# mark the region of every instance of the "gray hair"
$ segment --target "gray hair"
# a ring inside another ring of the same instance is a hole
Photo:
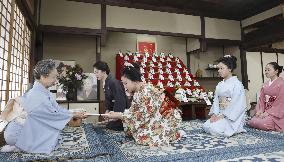
[[[38,62],[35,66],[33,71],[34,73],[34,78],[36,79],[40,79],[41,76],[46,76],[44,77],[48,76],[53,69],[55,69],[55,61],[51,59],[44,59],[46,60],[42,60]]]

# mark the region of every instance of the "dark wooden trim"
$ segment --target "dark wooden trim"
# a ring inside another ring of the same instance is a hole
[[[58,103],[98,103],[101,101],[97,100],[80,100],[74,101],[60,100],[55,101]]]
[[[106,30],[106,4],[101,4],[101,30]]]
[[[204,16],[200,16],[201,26],[201,35],[202,39],[205,39],[205,20]]]
[[[101,5],[101,32],[102,30],[101,39],[101,46],[105,46],[106,44],[106,37],[107,33],[106,22],[106,5],[107,4],[103,3]]]
[[[44,33],[42,31],[38,31],[36,34],[36,51],[35,55],[34,64],[35,64],[39,61],[43,59],[43,47],[44,37]]]
[[[242,28],[245,30],[253,28],[258,28],[263,26],[268,25],[277,21],[283,21],[284,19],[283,14],[278,14],[280,15],[276,15],[272,17],[266,19],[255,23],[244,27]]]
[[[200,43],[200,48],[202,52],[207,51],[207,43],[205,39],[205,20],[204,16],[202,16],[200,17],[201,25],[201,38],[199,39]]]
[[[45,32],[58,33],[74,34],[81,35],[101,35],[102,31],[99,29],[82,28],[72,27],[61,26],[45,25],[39,25],[38,28],[38,30]]]
[[[82,2],[87,3],[98,4],[105,3],[105,0],[66,0],[69,1]]]
[[[249,90],[248,82],[250,81],[248,79],[247,66],[246,51],[243,49],[241,45],[239,47],[240,51],[241,67],[242,82],[244,87]],[[242,29],[242,24],[240,21],[241,35],[241,40],[243,40],[244,32],[243,27]]]
[[[33,14],[35,24],[35,28],[33,29],[31,29],[32,35],[31,33],[31,38],[30,59],[29,77],[29,83],[32,83],[33,81],[33,71],[36,60],[36,54],[37,50],[36,45],[37,38],[36,33],[37,35],[37,29],[39,14],[38,10],[40,6],[40,0],[35,0],[34,3],[35,1],[34,8],[34,16]]]
[[[188,52],[188,43],[187,38],[185,38],[186,50],[186,59],[187,61],[186,66],[187,68],[190,67],[190,54],[189,56],[187,50]]]
[[[193,38],[201,38],[201,36],[199,35],[190,34],[176,33],[167,32],[155,31],[143,30],[133,29],[117,28],[111,27],[107,27],[107,31],[118,32],[130,33],[143,34],[155,35],[170,36],[178,37]]]
[[[96,36],[96,61],[100,61],[101,59],[101,40],[100,36]]]
[[[261,60],[261,66],[262,70],[261,68],[262,74],[262,80],[264,84],[264,77],[263,64],[263,56],[262,52],[260,52]]]
[[[183,14],[187,15],[198,16],[204,16],[212,18],[216,18],[232,20],[242,20],[238,17],[232,17],[232,15],[228,15],[217,12],[207,10],[203,10],[199,8],[197,9],[192,9],[194,8],[188,9],[190,8],[184,9],[167,6],[161,6],[145,4],[133,1],[131,2],[127,1],[109,0],[69,0],[67,1],[72,1],[88,3],[99,4],[103,3],[110,6],[115,6],[131,8],[147,10],[164,12],[171,13]]]
[[[247,49],[252,48],[259,47],[263,45],[267,45],[275,42],[280,41],[284,39],[284,21],[280,21],[280,22],[273,23],[269,25],[267,25],[261,28],[254,31],[248,33],[244,35],[244,38],[242,43],[244,48]]]
[[[32,32],[31,37],[31,49],[30,54],[29,73],[29,83],[32,83],[33,79],[33,69],[35,64],[36,52],[36,31],[35,29],[30,32]]]
[[[278,52],[277,54],[276,52],[277,60],[277,65],[279,61],[279,59]]]
[[[101,37],[100,36],[96,36],[96,62],[101,60]],[[100,100],[100,94],[102,93],[100,91],[101,87],[100,89],[100,84],[101,84],[99,80],[98,79],[97,85],[97,89],[98,87],[97,92],[97,99]]]
[[[221,39],[209,38],[205,38],[205,40],[207,44],[208,47],[209,45],[212,46],[240,46],[241,44],[241,40],[237,40]]]
[[[35,25],[34,16],[29,9],[28,5],[26,0],[15,0],[15,1],[19,8],[22,12],[24,16],[26,19],[27,24],[32,31],[35,27]]]
[[[191,54],[196,54],[201,52],[201,50],[200,49],[196,49],[194,50],[186,53]]]
[[[244,20],[245,19],[261,13],[273,8],[280,5],[281,3],[281,1],[283,2],[283,0],[280,0],[278,1],[266,1],[266,3],[262,3],[262,5],[258,7],[251,8],[250,10],[245,13],[241,13],[241,20]]]
[[[250,48],[245,51],[252,52],[261,52],[272,53],[276,53],[280,54],[278,53],[284,54],[284,49],[276,49],[265,47],[259,47],[255,48]]]
[[[248,80],[247,67],[246,53],[247,52],[242,49],[240,49],[240,53],[241,65],[241,69],[242,81],[244,88],[248,89],[249,90],[248,84]]]
[[[40,24],[41,16],[41,5],[42,1],[41,0],[37,0],[39,1],[38,4],[39,2],[38,7],[38,13],[37,26]]]

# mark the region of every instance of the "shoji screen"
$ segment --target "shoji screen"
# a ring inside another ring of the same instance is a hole
[[[278,53],[278,63],[280,66],[284,66],[284,54]],[[280,75],[284,80],[284,73],[283,71]]]
[[[31,32],[27,26],[26,21],[23,15],[14,0],[0,0],[0,63],[0,101],[1,111],[3,110],[6,103],[9,99],[22,95],[27,89],[28,84],[29,60],[30,60]]]

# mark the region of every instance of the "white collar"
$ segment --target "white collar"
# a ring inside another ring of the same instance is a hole
[[[272,82],[270,78],[269,80],[269,86],[276,80],[278,80],[276,79],[278,78],[274,79]]]

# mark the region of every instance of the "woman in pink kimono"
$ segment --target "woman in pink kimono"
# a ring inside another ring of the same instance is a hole
[[[181,133],[179,129],[182,120],[178,106],[178,101],[166,91],[161,91],[150,84],[143,83],[141,79],[141,75],[140,70],[137,64],[130,64],[123,69],[121,79],[125,88],[129,93],[133,93],[133,99],[130,108],[125,110],[123,113],[119,112],[114,112],[112,111],[108,113],[108,117],[114,119],[121,119],[127,126],[127,133],[135,138],[135,142],[142,145],[155,146],[167,145],[171,142],[177,140],[181,138]]]
[[[255,115],[248,123],[250,126],[258,129],[276,131],[283,131],[284,129],[284,82],[282,78],[278,76],[282,72],[283,66],[279,66],[276,62],[271,62],[266,65],[265,72],[266,77],[270,79],[269,81],[265,82],[261,90],[260,95],[258,102],[256,106],[256,113]]]

